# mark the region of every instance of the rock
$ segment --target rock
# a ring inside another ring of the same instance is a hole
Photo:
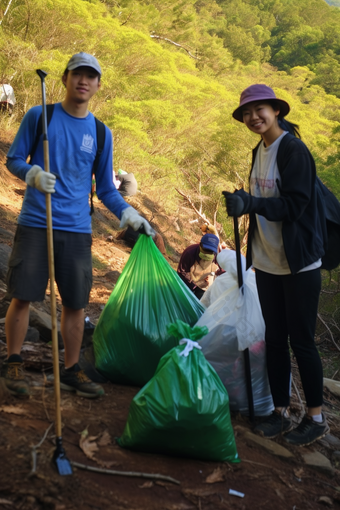
[[[319,440],[320,444],[327,448],[333,447],[338,448],[340,449],[340,439],[331,434],[327,434],[325,437]]]
[[[1,318],[6,316],[7,310],[9,306],[10,302],[5,296],[4,298],[0,300],[0,316]]]
[[[340,463],[340,451],[333,451],[332,454],[332,461],[335,468],[339,469]]]
[[[34,306],[30,305],[30,313],[29,326],[36,328],[39,332],[41,340],[46,343],[52,341],[51,328],[52,326],[51,321],[51,317],[50,315],[35,308]],[[60,324],[58,320],[57,322],[58,336],[58,340],[59,348],[63,348],[63,344],[62,337],[60,331]]]
[[[327,506],[333,506],[333,502],[332,499],[327,496],[322,496],[318,499],[318,503],[322,503]]]
[[[331,463],[324,455],[317,451],[312,452],[304,453],[303,452],[302,457],[307,466],[332,476],[336,473]]]
[[[30,326],[28,328],[24,342],[29,342],[36,343],[40,342],[40,335],[38,330],[37,329]]]
[[[1,280],[5,280],[8,268],[8,261],[12,250],[11,247],[5,244],[0,244],[0,278]]]
[[[244,427],[238,425],[234,427],[236,431],[240,433],[246,441],[256,445],[260,446],[273,455],[286,459],[293,459],[294,455],[287,449],[277,443],[273,441],[257,435],[251,432]]]
[[[324,377],[323,382],[324,386],[328,388],[333,394],[339,397],[340,397],[340,381],[336,381],[331,379],[325,378]]]
[[[14,234],[13,233],[6,230],[1,227],[0,228],[0,236],[5,238],[13,240],[12,239],[14,238]]]

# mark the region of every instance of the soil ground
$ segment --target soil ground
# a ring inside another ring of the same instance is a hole
[[[140,388],[105,383],[105,397],[92,401],[62,391],[63,444],[70,460],[98,468],[133,472],[162,474],[178,480],[179,484],[161,480],[96,473],[74,468],[74,476],[62,477],[58,475],[51,460],[55,447],[55,438],[53,430],[54,410],[53,388],[47,377],[52,371],[50,346],[40,343],[27,346],[26,353],[30,361],[27,371],[33,393],[29,399],[18,399],[6,394],[0,380],[0,509],[108,510],[207,510],[228,509],[301,510],[340,506],[340,475],[336,462],[340,436],[340,401],[326,390],[324,411],[331,425],[332,441],[322,440],[306,448],[287,447],[293,457],[288,461],[251,442],[245,433],[252,428],[248,419],[239,415],[231,416],[241,463],[237,464],[210,462],[134,452],[120,448],[114,440],[122,434],[128,415],[130,402]],[[94,263],[94,281],[90,303],[86,310],[91,322],[96,323],[131,250],[124,242],[115,239],[118,227],[118,220],[99,203],[95,203],[93,247]],[[182,250],[189,244],[199,240],[199,229],[178,233],[171,222],[156,204],[143,194],[130,202],[142,211],[164,237],[169,262],[174,268]],[[24,187],[23,183],[9,174],[2,164],[10,140],[3,139],[0,145],[0,185],[3,191],[0,207],[0,243],[12,244],[12,237],[4,232],[14,233],[16,218],[20,209]],[[316,451],[323,453],[335,466],[334,476],[307,467],[302,458],[302,454]],[[4,328],[4,321],[0,317],[0,366],[6,355]],[[40,442],[51,425],[46,438],[37,450],[36,469],[32,472],[34,448]],[[299,415],[299,404],[295,392],[292,397],[294,417]],[[38,306],[49,313],[49,292],[45,301]],[[244,493],[244,499],[229,494],[229,488]],[[0,279],[0,300],[5,294],[5,285]],[[295,367],[293,375],[299,390],[300,386]],[[275,442],[287,446],[282,439]]]

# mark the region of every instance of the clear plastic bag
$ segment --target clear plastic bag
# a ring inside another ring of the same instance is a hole
[[[249,348],[252,385],[255,416],[267,416],[274,408],[269,384],[266,365],[265,326],[259,301],[254,272],[250,269],[245,272],[245,257],[241,257],[243,276],[243,293],[239,288],[238,284],[236,260],[236,252],[231,250],[222,250],[217,257],[219,265],[227,272],[218,277],[202,298],[201,302],[208,307],[195,326],[208,326],[209,332],[200,342],[205,357],[209,361],[220,377],[229,394],[230,409],[247,415],[249,408],[247,392],[243,349]]]
[[[221,324],[212,330],[199,342],[202,348],[202,352],[220,377],[228,393],[230,410],[239,412],[247,415],[249,410],[243,352],[238,350],[238,343],[236,331],[234,327]],[[264,339],[250,346],[249,351],[254,408],[254,412],[256,416],[265,416],[270,414],[274,407],[269,384],[266,365],[266,348]]]

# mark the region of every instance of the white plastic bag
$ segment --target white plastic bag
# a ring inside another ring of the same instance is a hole
[[[201,300],[201,302],[207,309],[196,324],[198,326],[207,326],[210,332],[219,325],[227,325],[235,328],[238,344],[238,348],[241,352],[255,343],[264,339],[265,325],[259,301],[254,272],[250,269],[245,272],[245,257],[241,256],[241,260],[243,271],[243,293],[238,284],[236,260],[236,252],[232,250],[222,250],[217,257],[218,264],[227,272],[217,277],[209,289],[205,293]]]

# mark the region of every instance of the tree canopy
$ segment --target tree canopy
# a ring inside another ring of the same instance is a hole
[[[340,10],[322,0],[99,0],[0,0],[0,66],[1,80],[11,82],[17,97],[16,114],[6,122],[17,123],[31,106],[40,103],[40,85],[34,69],[41,68],[49,73],[46,79],[48,102],[61,101],[64,93],[61,76],[71,55],[82,50],[96,55],[103,69],[102,88],[91,104],[91,110],[113,130],[115,146],[115,167],[135,172],[143,192],[157,193],[157,198],[171,214],[176,213],[182,199],[176,189],[191,197],[196,207],[212,219],[217,210],[217,218],[228,231],[230,227],[221,204],[221,191],[247,185],[251,149],[258,141],[242,124],[232,119],[231,113],[238,106],[240,91],[254,83],[265,83],[274,88],[276,94],[291,105],[289,119],[299,124],[302,136],[316,158],[319,174],[327,185],[340,197],[340,185],[335,178],[340,154]]]

